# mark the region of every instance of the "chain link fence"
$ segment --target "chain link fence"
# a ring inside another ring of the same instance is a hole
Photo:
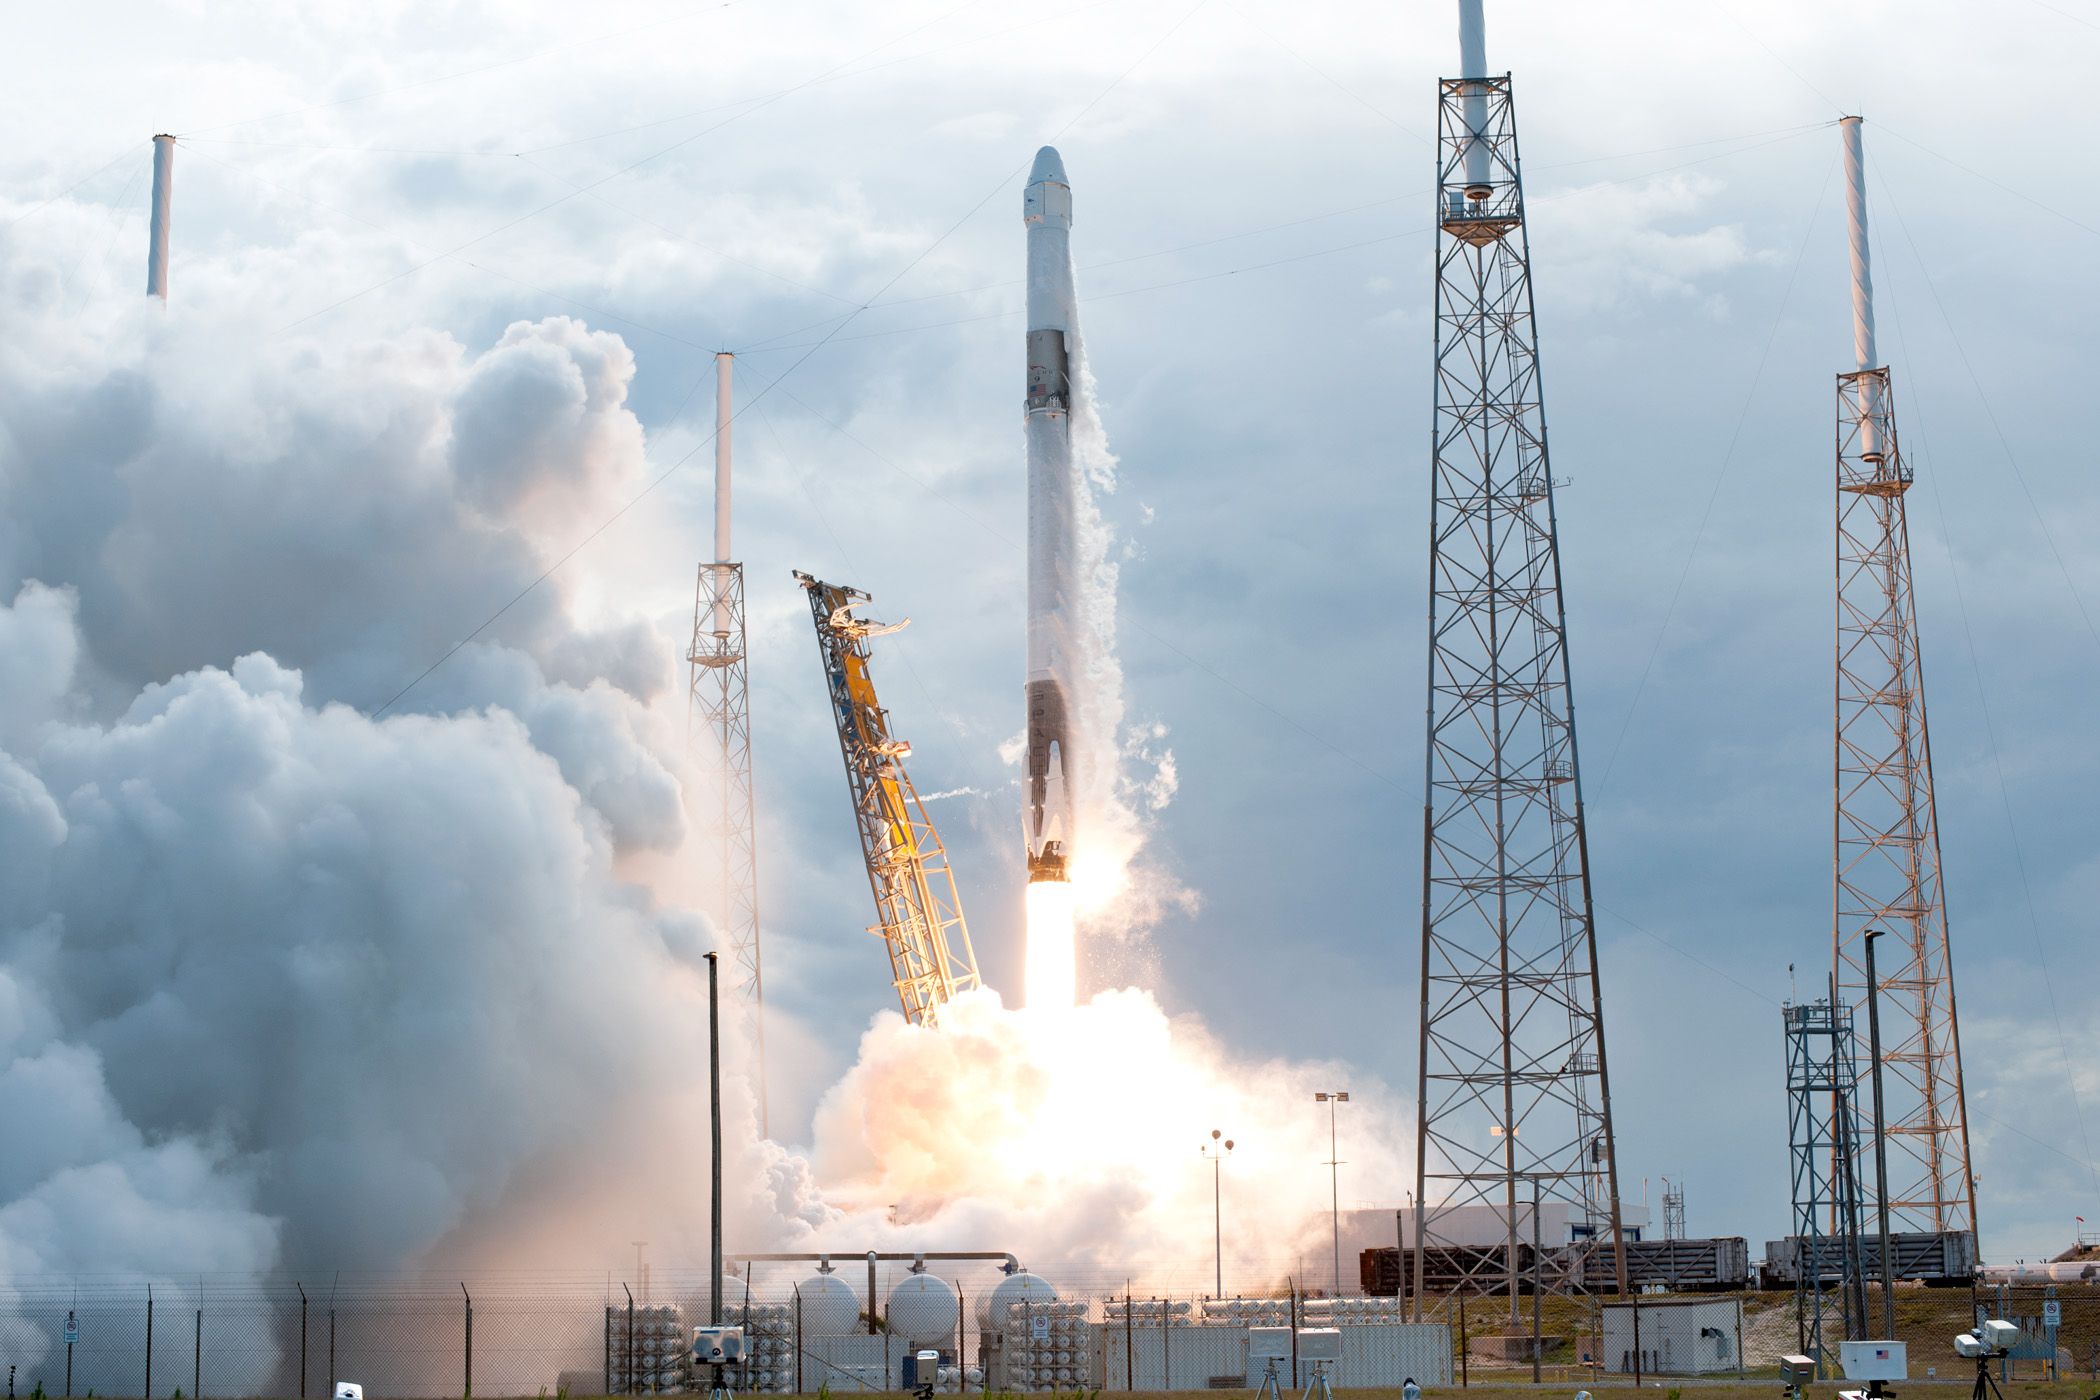
[[[938,1352],[938,1387],[949,1392],[1151,1391],[1260,1388],[1268,1376],[1295,1393],[1321,1378],[1336,1390],[1524,1383],[1645,1384],[1652,1378],[1777,1380],[1781,1357],[1813,1349],[1793,1291],[1568,1296],[1328,1297],[1292,1289],[1227,1299],[1093,1286],[1007,1289],[1000,1272],[886,1270],[875,1281],[875,1308],[851,1258],[840,1273],[796,1280],[788,1274],[727,1280],[723,1321],[745,1328],[745,1354],[719,1377],[741,1393],[896,1392],[909,1355]],[[683,1272],[642,1280],[496,1279],[278,1286],[70,1284],[0,1290],[0,1363],[12,1368],[18,1395],[143,1400],[330,1397],[337,1381],[357,1381],[374,1400],[414,1397],[555,1397],[706,1392],[716,1375],[691,1363],[692,1330],[709,1322],[712,1297],[705,1275]],[[2005,1380],[2100,1378],[2100,1285],[1897,1289],[1895,1338],[1907,1344],[1912,1379],[1970,1380],[1976,1363],[1956,1357],[1952,1340],[1986,1314],[2019,1322],[2025,1341],[1992,1369]],[[1883,1331],[1881,1291],[1868,1290],[1869,1334]]]

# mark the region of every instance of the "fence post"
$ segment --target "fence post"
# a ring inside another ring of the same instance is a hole
[[[637,1347],[635,1331],[635,1304],[631,1289],[623,1281],[623,1289],[627,1297],[626,1324],[626,1369],[623,1381],[623,1393],[632,1394],[638,1392]]]
[[[152,1390],[152,1363],[153,1341],[154,1307],[151,1285],[149,1284],[147,1290],[145,1371],[144,1382],[144,1392],[145,1400],[151,1400]]]
[[[1297,1339],[1299,1322],[1298,1295],[1295,1286],[1295,1280],[1290,1280],[1289,1285],[1289,1321],[1292,1332],[1291,1368],[1292,1372],[1291,1387],[1297,1389],[1299,1382],[1298,1343]]]
[[[1126,1391],[1134,1391],[1134,1312],[1130,1286],[1130,1281],[1126,1279],[1125,1313],[1126,1317]]]
[[[1457,1297],[1457,1381],[1460,1391],[1472,1383],[1472,1360],[1466,1334],[1466,1292],[1462,1286]],[[1422,1250],[1422,1238],[1415,1236],[1415,1249]],[[1414,1297],[1423,1297],[1418,1292]]]
[[[299,1292],[301,1306],[299,1400],[306,1400],[308,1379],[308,1300],[303,1290],[303,1284],[295,1284]]]
[[[1745,1377],[1745,1360],[1743,1352],[1743,1300],[1738,1297],[1736,1307],[1736,1347],[1738,1380]]]
[[[611,1381],[612,1337],[612,1325],[613,1309],[609,1302],[604,1307],[604,1354],[603,1358],[604,1376],[604,1394],[608,1396],[613,1394]]]
[[[1642,1380],[1643,1357],[1640,1330],[1640,1310],[1637,1292],[1631,1299],[1632,1331],[1632,1359],[1634,1383],[1637,1390],[1641,1384]]]
[[[471,1400],[472,1390],[473,1318],[473,1306],[470,1293],[462,1280],[460,1285],[465,1302],[464,1307],[464,1384],[463,1397],[467,1400]]]
[[[193,1339],[193,1381],[192,1392],[193,1400],[201,1400],[202,1393],[201,1380],[201,1331],[202,1315],[200,1286],[199,1302],[195,1312],[195,1321]]]
[[[803,1304],[798,1283],[794,1286],[793,1301],[794,1349],[793,1389],[797,1395],[802,1394],[803,1358]]]

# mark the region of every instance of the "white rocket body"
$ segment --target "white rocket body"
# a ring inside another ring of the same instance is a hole
[[[1078,487],[1071,437],[1072,409],[1071,341],[1077,339],[1069,242],[1072,214],[1072,193],[1058,151],[1046,146],[1038,152],[1024,195],[1024,221],[1027,231],[1027,303],[1025,421],[1028,478],[1027,723],[1025,838],[1030,882],[1065,879],[1073,836],[1077,756],[1072,751],[1076,616],[1080,601],[1076,542]]]

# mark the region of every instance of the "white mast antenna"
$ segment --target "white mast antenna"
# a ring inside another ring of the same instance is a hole
[[[147,293],[165,303],[168,296],[169,251],[171,230],[172,168],[176,137],[164,133],[153,136],[153,167]]]
[[[769,1131],[765,1067],[760,929],[758,905],[743,565],[732,559],[732,425],[733,353],[725,351],[715,355],[716,387],[714,560],[699,565],[693,637],[689,655],[689,725],[696,716],[711,738],[720,798],[717,927],[730,944],[732,993],[747,1010],[756,1053],[761,1131]]]

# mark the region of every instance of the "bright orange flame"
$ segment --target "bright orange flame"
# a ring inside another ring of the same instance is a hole
[[[1063,881],[1037,881],[1026,886],[1027,943],[1025,961],[1025,1005],[1032,1011],[1070,1010],[1076,1003],[1076,946],[1073,885]]]

